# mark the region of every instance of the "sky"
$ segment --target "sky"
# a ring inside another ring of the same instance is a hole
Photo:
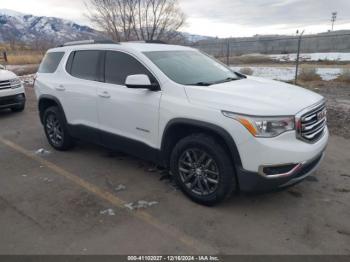
[[[306,30],[306,33],[315,33],[328,31],[331,27],[331,13],[338,10],[338,18],[335,28],[337,30],[346,29],[350,29],[350,0],[179,0],[181,6],[187,17],[187,22],[182,31],[194,34],[223,37],[251,36],[257,34],[295,34],[297,30]],[[86,9],[84,3],[85,0],[0,0],[0,8],[13,10],[34,15],[59,17],[71,20],[83,24],[89,24],[88,20],[85,16]]]

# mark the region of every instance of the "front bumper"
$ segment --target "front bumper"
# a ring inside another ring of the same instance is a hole
[[[0,97],[0,109],[13,107],[15,106],[19,106],[24,104],[26,100],[25,94],[23,93],[19,94],[13,95],[8,96]]]
[[[312,174],[317,170],[323,159],[325,154],[324,150],[320,155],[308,161],[301,163],[299,168],[290,173],[287,173],[283,176],[273,178],[264,176],[261,174],[240,169],[237,172],[241,192],[251,192],[260,193],[267,192],[286,188],[295,185],[299,183]]]

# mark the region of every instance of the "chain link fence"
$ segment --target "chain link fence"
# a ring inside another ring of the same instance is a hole
[[[238,56],[240,55],[256,53],[265,54],[282,54],[297,53],[298,49],[298,43],[300,36],[295,36],[276,37],[272,36],[264,37],[240,38],[220,39],[206,40],[200,41],[194,44],[194,47],[204,51],[209,54],[219,58],[224,57]],[[302,45],[300,51],[305,53],[328,52],[350,52],[350,32],[348,33],[340,34],[310,35],[302,36]]]
[[[216,39],[210,40],[205,40],[195,43],[193,47],[203,51],[219,59],[229,65],[251,63],[269,63],[273,59],[263,55],[296,54],[294,61],[287,61],[290,63],[295,63],[296,68],[295,81],[296,82],[298,73],[299,63],[299,54],[302,53],[350,52],[350,33],[324,33],[326,34],[312,35],[302,35],[278,37],[279,36],[271,36],[244,38]],[[259,56],[248,56],[244,57],[244,55],[251,55],[254,54],[262,54]]]

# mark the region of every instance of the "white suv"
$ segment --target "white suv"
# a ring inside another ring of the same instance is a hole
[[[184,193],[196,202],[208,205],[216,204],[229,196],[231,192],[239,190],[245,192],[280,189],[297,184],[316,170],[322,160],[329,136],[324,97],[299,87],[279,82],[242,75],[197,50],[187,47],[160,44],[138,43],[103,44],[84,42],[68,44],[48,51],[37,74],[35,88],[39,103],[40,118],[44,126],[49,143],[57,150],[66,150],[71,148],[75,139],[92,142],[113,149],[122,151],[154,162],[163,167],[169,167],[176,181]]]
[[[0,65],[0,110],[9,108],[15,112],[19,112],[24,111],[26,98],[25,97],[25,91],[23,86],[17,75],[9,71],[5,70],[4,66]]]

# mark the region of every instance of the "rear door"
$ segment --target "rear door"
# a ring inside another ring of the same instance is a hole
[[[89,140],[94,140],[97,136],[93,130],[97,130],[99,127],[97,109],[97,87],[103,80],[103,69],[102,65],[104,52],[97,50],[79,50],[71,53],[66,64],[66,70],[69,75],[60,81],[60,85],[57,87],[57,91],[63,99],[59,99],[63,105],[68,122],[75,131],[83,133],[77,135],[93,135],[93,137],[85,137]]]
[[[73,125],[81,125],[91,127],[98,128],[97,107],[97,86],[102,79],[101,64],[101,56],[103,52],[96,50],[84,50],[80,51],[76,51],[71,53],[66,66],[66,69],[70,76],[58,87],[58,91],[62,91],[62,96],[64,96],[63,103],[68,122]]]

